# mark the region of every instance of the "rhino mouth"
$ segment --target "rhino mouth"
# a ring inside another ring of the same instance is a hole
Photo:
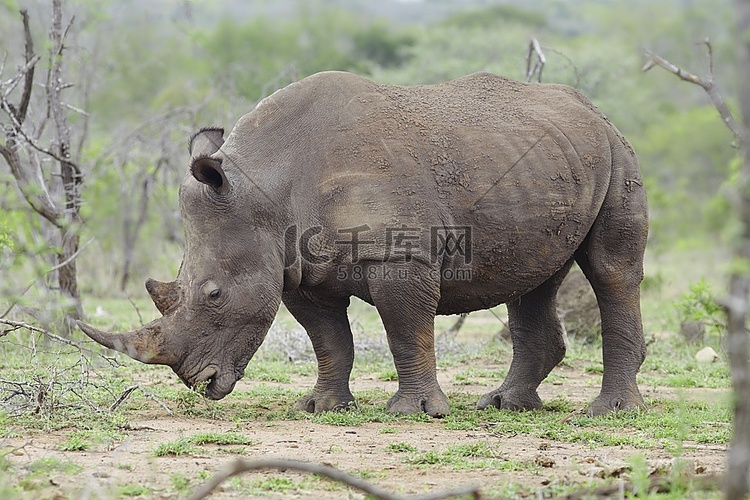
[[[231,393],[236,383],[239,378],[234,373],[220,372],[217,366],[211,365],[206,367],[196,374],[188,378],[182,378],[185,385],[191,389],[195,390],[208,399],[219,400]]]

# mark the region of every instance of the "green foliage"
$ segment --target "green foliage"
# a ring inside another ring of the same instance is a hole
[[[407,58],[402,49],[415,41],[410,33],[397,31],[381,20],[367,21],[355,17],[345,10],[328,8],[317,9],[303,8],[299,16],[294,18],[270,20],[261,16],[248,22],[239,22],[233,17],[223,17],[212,32],[200,31],[193,35],[195,40],[203,49],[213,65],[211,72],[220,76],[213,83],[230,92],[237,93],[251,101],[267,95],[289,81],[323,70],[346,70],[367,74],[371,66],[396,67],[406,62]],[[252,48],[253,57],[247,58],[248,47]]]
[[[13,246],[13,242],[8,225],[8,223],[3,216],[0,216],[0,251],[1,253],[4,249],[8,249],[12,250]]]
[[[415,36],[408,32],[394,32],[389,23],[384,20],[377,20],[365,28],[353,34],[354,52],[355,57],[369,61],[383,68],[389,68],[401,66],[408,62],[408,57],[404,52],[405,48],[412,46],[416,41]]]
[[[726,194],[728,187],[723,180],[732,178],[737,168],[737,152],[730,147],[731,136],[711,105],[690,108],[666,111],[656,115],[657,119],[645,127],[642,133],[631,135],[630,139],[640,156],[649,196],[650,216],[652,223],[652,244],[662,249],[680,239],[701,240],[708,234],[718,235],[733,222]]]
[[[685,292],[680,300],[674,304],[681,322],[690,321],[700,322],[706,325],[712,333],[722,334],[726,331],[725,316],[724,310],[720,305],[710,285],[703,278],[690,286],[688,292]]]
[[[483,8],[471,8],[466,10],[460,11],[441,23],[447,26],[454,26],[464,29],[473,29],[496,30],[500,26],[511,24],[517,24],[532,27],[536,29],[542,29],[547,25],[547,19],[543,13],[514,5],[493,5]]]

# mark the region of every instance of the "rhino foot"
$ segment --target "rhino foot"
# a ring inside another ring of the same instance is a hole
[[[450,407],[448,399],[439,387],[432,390],[416,392],[407,392],[399,390],[395,395],[390,398],[386,406],[388,412],[401,415],[424,413],[436,418],[441,418],[450,414]]]
[[[599,416],[616,411],[638,409],[646,409],[646,406],[640,393],[633,394],[629,393],[625,395],[621,394],[609,395],[603,392],[589,404],[588,413],[589,416]]]
[[[504,409],[520,411],[538,409],[542,408],[543,404],[541,399],[535,390],[531,391],[515,391],[511,389],[498,389],[482,396],[477,404],[477,409],[482,410],[490,406],[493,406],[499,409]]]
[[[310,413],[319,413],[327,411],[343,411],[352,408],[356,408],[356,403],[354,398],[351,394],[345,395],[335,395],[316,393],[315,391],[311,394],[303,397],[297,400],[293,409],[300,411],[306,411]]]

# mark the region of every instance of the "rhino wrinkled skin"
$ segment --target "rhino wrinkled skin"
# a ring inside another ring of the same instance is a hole
[[[601,392],[588,408],[591,414],[644,406],[635,376],[645,356],[639,293],[647,231],[647,203],[635,153],[617,129],[579,92],[563,85],[527,84],[482,72],[441,84],[407,87],[380,85],[346,72],[326,72],[313,75],[274,93],[241,119],[224,141],[222,129],[202,129],[190,139],[190,168],[180,187],[179,202],[185,229],[185,254],[176,282],[147,281],[147,288],[163,317],[133,332],[111,334],[80,324],[90,338],[144,362],[169,365],[189,387],[206,382],[205,395],[218,400],[231,392],[268,330],[282,301],[308,333],[318,360],[318,379],[311,393],[295,403],[297,408],[315,412],[345,408],[355,402],[348,385],[355,352],[346,309],[353,295],[375,306],[382,319],[398,373],[398,390],[388,403],[389,412],[447,416],[450,404],[437,382],[433,322],[436,314],[456,314],[507,304],[513,345],[513,359],[503,385],[479,399],[478,408],[539,409],[538,385],[562,359],[566,349],[555,307],[556,291],[573,263],[577,262],[594,288],[601,312],[604,368]]]

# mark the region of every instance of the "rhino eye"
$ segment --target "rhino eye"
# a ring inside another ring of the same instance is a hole
[[[221,295],[221,290],[219,289],[214,289],[209,293],[209,297],[212,299],[216,299],[220,297]]]

